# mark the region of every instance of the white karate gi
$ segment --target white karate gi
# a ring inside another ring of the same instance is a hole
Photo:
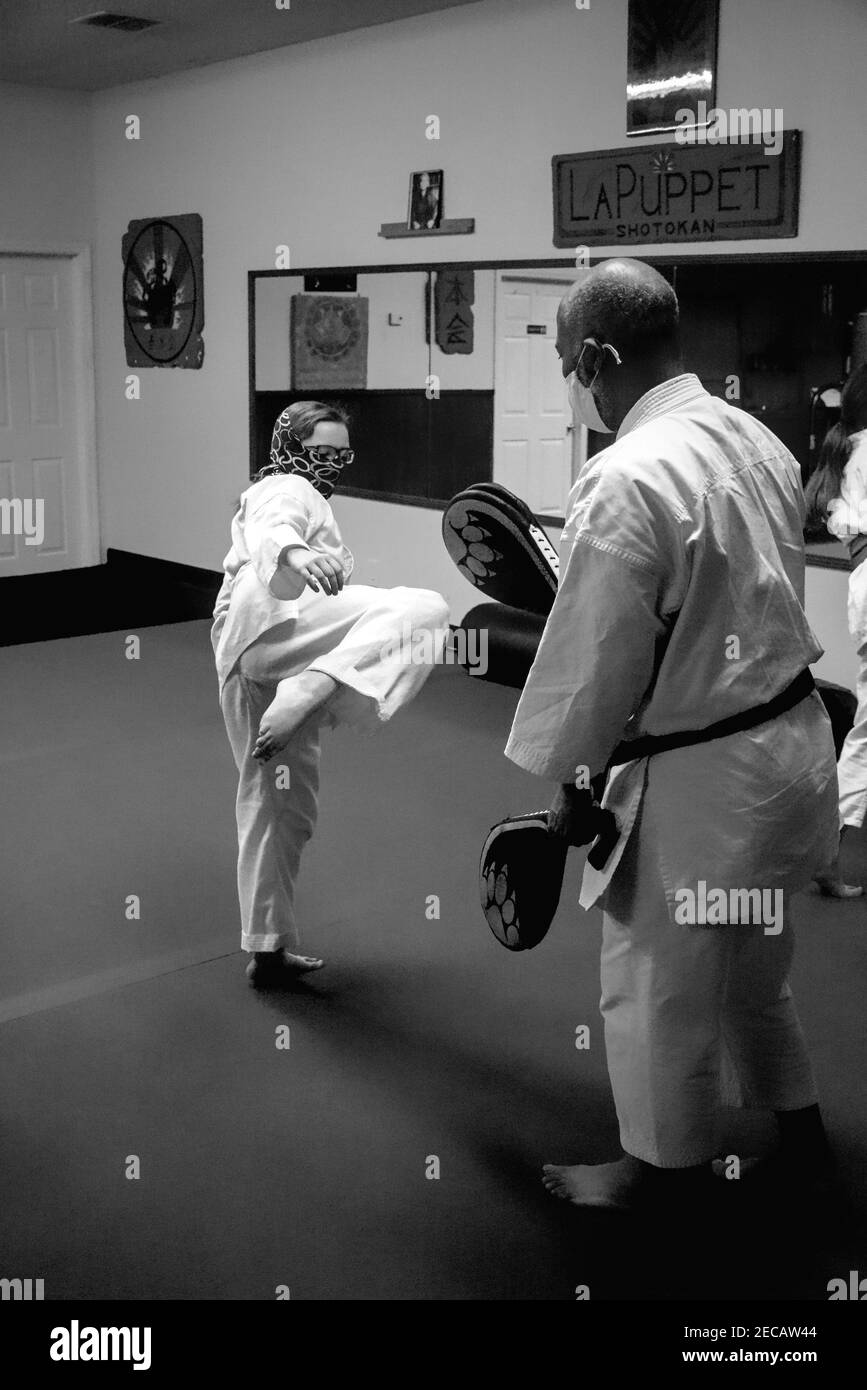
[[[856,690],[858,703],[854,723],[845,741],[838,764],[840,825],[862,826],[867,810],[867,564],[861,562],[850,575],[848,589],[848,625],[858,653],[859,665]],[[858,535],[867,533],[867,429],[851,435],[852,451],[845,467],[840,497],[830,504],[827,523],[828,530],[842,541],[848,542]]]
[[[268,476],[245,491],[232,524],[232,547],[224,562],[225,578],[216,603],[212,633],[225,724],[239,774],[236,808],[239,846],[238,885],[242,924],[242,949],[249,951],[298,950],[299,936],[294,910],[294,890],[303,846],[311,835],[316,821],[319,772],[319,721],[309,720],[273,759],[262,765],[252,757],[261,718],[281,680],[312,669],[332,676],[339,684],[327,707],[327,723],[345,722],[362,732],[377,728],[416,695],[433,667],[416,659],[420,653],[439,659],[448,631],[448,607],[434,591],[406,588],[384,589],[351,585],[335,596],[314,592],[278,559],[287,545],[341,560],[348,580],[354,566],[327,501],[301,476],[286,474]],[[289,769],[289,788],[278,786],[278,769]],[[423,643],[409,640],[415,633],[429,634]]]
[[[588,462],[570,495],[561,559],[560,587],[514,719],[506,754],[525,769],[563,783],[575,781],[579,766],[595,778],[623,737],[698,729],[772,699],[822,653],[804,615],[803,497],[797,463],[776,437],[752,417],[707,393],[693,374],[683,374],[650,391],[631,408],[611,446]],[[763,925],[677,925],[674,916],[681,889],[780,889],[786,898],[836,852],[836,775],[830,724],[816,692],[780,718],[718,740],[633,761],[612,770],[603,801],[620,823],[621,839],[602,872],[586,867],[580,901],[585,908],[603,898],[602,1001],[608,1062],[624,1150],[661,1168],[689,1166],[713,1157],[715,1116],[722,1093],[727,1101],[795,1110],[816,1101],[813,1080],[786,978],[792,949],[791,927],[769,935]]]

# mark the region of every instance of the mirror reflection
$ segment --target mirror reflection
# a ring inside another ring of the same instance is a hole
[[[605,439],[574,424],[555,344],[557,307],[565,291],[584,271],[568,261],[541,264],[453,264],[319,272],[264,272],[252,274],[251,474],[266,460],[273,420],[289,402],[307,397],[339,401],[350,410],[357,455],[341,489],[347,494],[438,507],[470,483],[492,479],[520,495],[543,521],[562,519],[571,485],[587,457],[605,444]],[[708,388],[763,419],[797,456],[806,481],[835,412],[828,404],[844,376],[852,321],[867,304],[867,262],[776,257],[728,262],[696,259],[657,266],[674,284],[680,299],[684,356]]]

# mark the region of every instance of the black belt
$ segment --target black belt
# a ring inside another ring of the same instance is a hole
[[[648,735],[621,742],[614,750],[609,767],[675,749],[704,743],[755,727],[789,710],[808,696],[816,687],[810,670],[804,669],[786,689],[766,703],[716,722],[701,730],[677,732],[658,736]]]

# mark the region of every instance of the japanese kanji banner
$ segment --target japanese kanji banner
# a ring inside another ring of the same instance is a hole
[[[474,301],[474,271],[470,269],[442,269],[437,272],[435,290],[435,331],[437,344],[444,354],[470,354],[474,350],[474,318],[472,306]]]

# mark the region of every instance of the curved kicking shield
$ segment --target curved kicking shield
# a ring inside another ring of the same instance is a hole
[[[558,587],[559,563],[557,554],[525,503],[499,484],[482,483],[463,490],[450,501],[443,514],[442,533],[446,549],[464,577],[487,596],[510,606],[546,615],[550,612]]]
[[[567,854],[569,846],[563,838],[549,834],[547,827],[547,812],[541,811],[507,818],[494,826],[485,840],[480,861],[480,892],[482,909],[495,938],[509,950],[519,951],[533,948],[544,938],[556,912],[560,897]]]
[[[559,904],[569,843],[562,837],[548,833],[547,810],[505,818],[492,827],[483,845],[479,867],[481,905],[489,926],[497,940],[510,951],[528,950],[540,943],[548,931]],[[593,867],[602,870],[619,837],[619,830],[613,813],[596,805],[591,822],[596,834],[587,857]]]

